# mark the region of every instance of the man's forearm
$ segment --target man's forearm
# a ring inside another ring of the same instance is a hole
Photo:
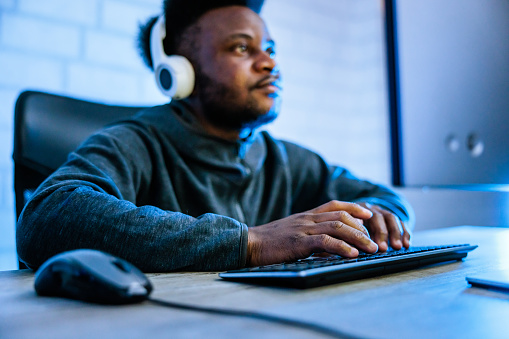
[[[208,214],[195,218],[181,213],[164,211],[152,206],[137,207],[128,201],[118,199],[108,194],[98,192],[89,187],[84,186],[75,188],[61,187],[47,195],[41,192],[28,204],[19,221],[16,234],[19,257],[32,268],[36,268],[52,255],[67,250],[77,248],[89,248],[100,249],[128,260],[146,272],[181,270],[222,270],[239,267],[245,265],[245,254],[247,250],[247,226],[233,219],[213,214]]]

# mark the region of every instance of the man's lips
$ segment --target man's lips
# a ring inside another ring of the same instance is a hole
[[[258,81],[253,87],[255,89],[267,89],[274,92],[282,89],[279,76],[268,76]]]

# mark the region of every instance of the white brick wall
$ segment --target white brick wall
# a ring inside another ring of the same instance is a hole
[[[34,54],[26,54],[15,51],[6,51],[0,50],[0,85],[6,89],[25,88],[36,88],[45,89],[49,91],[63,91],[64,69],[62,64],[52,58],[45,56],[37,56]],[[11,109],[11,116],[13,111]]]
[[[15,50],[20,50],[39,55],[47,55],[53,57],[75,58],[79,56],[80,50],[80,32],[78,28],[71,27],[67,24],[49,22],[44,20],[16,15],[4,14],[2,22],[3,27],[1,40],[6,47]],[[66,44],[57,43],[64,40]],[[51,37],[51,44],[48,37]]]
[[[359,176],[385,183],[389,182],[389,164],[388,125],[385,78],[385,63],[382,19],[380,1],[372,0],[311,1],[301,0],[291,2],[280,0],[268,0],[262,13],[268,23],[270,32],[278,44],[277,48],[283,76],[284,94],[281,118],[267,128],[276,135],[305,145],[319,152],[331,162],[346,166]]]
[[[27,15],[43,17],[49,20],[68,23],[71,27],[80,26],[93,26],[97,24],[100,12],[98,12],[100,1],[96,0],[18,0],[18,13],[21,15]]]
[[[105,1],[103,7],[101,22],[102,26],[106,29],[118,32],[123,33],[130,37],[135,36],[138,32],[137,28],[140,22],[145,22],[147,18],[159,12],[154,10],[154,6],[148,7],[145,5],[132,3],[125,1]],[[159,6],[159,1],[156,2]]]
[[[385,88],[382,25],[379,0],[267,0],[262,13],[278,46],[278,56],[284,76],[284,102],[281,117],[268,128],[277,136],[303,144],[319,152],[330,161],[347,166],[357,174],[381,182],[388,182],[389,172],[387,108]],[[154,104],[166,101],[157,91],[150,72],[144,67],[136,52],[134,39],[138,24],[161,10],[161,0],[0,0],[0,141],[0,259],[0,269],[15,268],[14,243],[14,213],[12,183],[12,124],[14,101],[21,90],[32,88],[94,100],[130,104]]]
[[[68,88],[69,92],[76,96],[91,98],[99,98],[107,100],[111,102],[128,103],[134,102],[131,98],[137,98],[138,94],[137,77],[131,74],[121,71],[104,67],[100,67],[84,64],[71,64],[68,69]],[[92,88],[90,85],[91,83],[95,84]]]
[[[95,63],[103,64],[107,68],[130,70],[144,71],[142,62],[136,49],[132,35],[124,36],[116,34],[106,33],[99,31],[92,31],[85,34],[85,56],[86,60]],[[126,51],[120,54],[119,55],[118,51]]]

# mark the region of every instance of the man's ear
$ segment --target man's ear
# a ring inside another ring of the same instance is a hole
[[[163,94],[173,99],[179,100],[188,97],[193,91],[195,83],[195,76],[193,66],[187,58],[179,55],[168,55],[164,52],[163,41],[166,35],[165,22],[164,16],[160,16],[152,28],[150,39],[150,46],[154,73],[157,85]]]

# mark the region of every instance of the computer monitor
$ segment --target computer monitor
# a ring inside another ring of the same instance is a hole
[[[397,186],[466,187],[507,188],[509,184],[509,0],[385,0],[387,51],[392,145],[393,184]]]

